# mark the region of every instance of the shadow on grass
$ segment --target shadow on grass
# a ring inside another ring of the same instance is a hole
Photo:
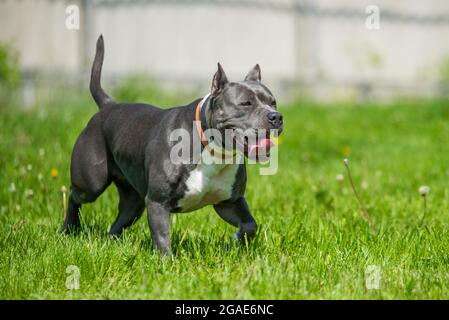
[[[232,234],[227,231],[221,234],[207,233],[203,233],[186,230],[173,230],[171,238],[173,257],[189,257],[197,259],[208,256],[220,256],[220,255],[237,258],[244,256],[250,257],[256,256],[264,251],[267,247],[261,241],[259,233],[250,241],[246,240],[238,241],[232,238]],[[142,234],[138,229],[133,230],[129,229],[124,231],[122,235],[118,237],[113,237],[108,234],[108,228],[98,224],[86,225],[82,223],[81,228],[67,234],[58,229],[58,233],[61,239],[69,240],[72,239],[86,243],[94,241],[108,242],[118,244],[129,245],[138,247],[140,251],[154,253],[158,252],[153,248],[153,244],[150,234],[145,234],[142,238]]]

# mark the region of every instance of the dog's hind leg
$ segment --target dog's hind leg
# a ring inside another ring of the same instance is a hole
[[[116,182],[116,183],[120,198],[119,205],[119,212],[118,216],[115,221],[110,228],[109,235],[114,236],[120,236],[124,229],[130,226],[141,216],[145,206],[144,200],[140,196],[131,186],[126,183],[120,183]]]
[[[63,232],[68,233],[75,232],[79,231],[81,224],[80,226],[79,210],[81,206],[81,205],[75,202],[71,193],[69,197],[69,201],[67,210],[64,222],[62,229]]]
[[[76,142],[72,155],[71,164],[71,187],[69,199],[69,204],[62,230],[63,232],[67,232],[73,229],[79,229],[80,225],[79,210],[82,204],[95,201],[109,185],[111,181],[109,156],[105,142],[101,134],[97,119],[93,118]]]
[[[250,212],[246,201],[244,197],[241,197],[234,202],[224,202],[214,205],[214,208],[220,217],[227,222],[233,226],[238,227],[238,231],[234,235],[235,240],[242,240],[246,237],[248,240],[255,236],[257,230],[257,226],[256,222]]]

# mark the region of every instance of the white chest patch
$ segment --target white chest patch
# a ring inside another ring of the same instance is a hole
[[[183,198],[178,201],[178,207],[180,207],[182,212],[186,212],[196,210],[207,205],[215,204],[230,198],[232,195],[232,189],[236,179],[236,175],[239,165],[237,164],[216,164],[208,162],[201,162],[195,169],[191,171],[187,180],[186,181],[187,190]],[[202,158],[210,156],[206,150],[207,154],[206,155],[203,151]]]

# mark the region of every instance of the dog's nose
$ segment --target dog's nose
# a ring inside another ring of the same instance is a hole
[[[283,118],[281,113],[277,112],[270,112],[267,114],[268,122],[271,124],[276,127],[278,127],[282,126],[283,122]]]

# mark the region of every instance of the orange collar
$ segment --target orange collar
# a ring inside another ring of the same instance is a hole
[[[201,140],[201,142],[204,148],[213,156],[217,158],[224,159],[235,157],[235,151],[234,153],[230,155],[213,148],[209,145],[208,139],[206,137],[202,128],[201,115],[201,110],[204,104],[208,99],[210,96],[210,94],[208,94],[197,104],[195,112],[195,121],[198,134]]]

